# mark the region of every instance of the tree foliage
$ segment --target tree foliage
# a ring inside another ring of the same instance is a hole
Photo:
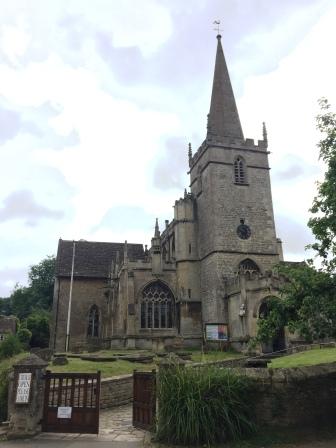
[[[21,352],[23,348],[17,336],[15,335],[9,334],[0,344],[0,360],[7,358],[9,358]]]
[[[31,335],[30,345],[33,347],[48,347],[49,341],[49,334],[50,336],[49,327],[49,320],[50,316],[49,313],[44,310],[38,310],[29,315],[25,322],[26,328],[31,332],[32,336]]]
[[[258,321],[258,340],[261,342],[266,342],[274,338],[283,327],[286,325],[291,333],[297,333],[302,336],[305,340],[310,341],[336,337],[336,277],[328,272],[317,270],[311,265],[305,263],[293,264],[288,263],[278,266],[278,273],[283,276],[286,280],[281,290],[281,298],[270,298],[267,303],[269,312],[268,315]]]
[[[317,127],[322,134],[322,138],[318,144],[320,152],[320,158],[326,163],[326,170],[324,180],[318,186],[318,195],[314,198],[312,207],[310,210],[313,215],[309,220],[308,225],[311,229],[317,241],[310,246],[322,259],[323,266],[330,271],[334,272],[336,265],[336,163],[336,114],[330,111],[330,106],[327,99],[323,98],[319,101],[321,108],[321,113],[317,118]]]
[[[24,286],[16,285],[10,297],[11,313],[15,314],[21,320],[26,318],[36,310],[43,310],[50,311],[52,306],[55,262],[55,257],[51,256],[48,256],[39,263],[30,267],[28,275],[28,286]]]
[[[322,112],[317,116],[317,127],[323,136],[318,145],[320,153],[320,157],[326,165],[324,181],[318,184],[318,193],[314,200],[310,210],[313,215],[308,223],[315,237],[315,242],[308,247],[313,249],[321,260],[321,269],[315,269],[311,260],[307,263],[292,264],[290,263],[281,265],[278,269],[279,274],[284,276],[286,280],[281,290],[281,300],[269,300],[268,305],[268,315],[258,321],[258,332],[257,339],[261,342],[267,342],[275,336],[281,327],[288,326],[289,332],[296,332],[309,341],[316,340],[327,337],[336,338],[336,210],[336,114],[330,111],[330,106],[327,100],[323,98],[319,101]]]

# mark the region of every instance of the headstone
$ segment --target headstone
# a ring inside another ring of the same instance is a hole
[[[68,364],[68,360],[66,356],[58,356],[54,357],[54,358],[52,362],[53,365],[66,365]]]

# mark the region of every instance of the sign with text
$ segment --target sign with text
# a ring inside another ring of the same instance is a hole
[[[228,326],[225,324],[206,324],[205,327],[205,332],[206,340],[213,341],[228,341]]]
[[[72,407],[66,407],[62,406],[64,407],[58,407],[57,410],[57,418],[67,419],[71,419],[72,409]]]
[[[26,373],[19,373],[17,387],[15,404],[25,404],[29,403],[30,392],[31,386],[31,379],[32,375],[31,371]]]

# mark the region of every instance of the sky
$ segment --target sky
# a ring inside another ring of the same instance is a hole
[[[187,159],[188,141],[195,151],[205,138],[207,113],[209,109],[216,45],[213,21],[220,19],[223,45],[245,137],[262,139],[262,121],[266,122],[269,142],[272,188],[277,234],[283,241],[285,260],[301,260],[308,257],[304,247],[313,240],[307,224],[317,181],[323,179],[323,167],[318,158],[317,144],[319,137],[315,124],[319,97],[326,97],[336,110],[336,61],[334,57],[336,36],[336,4],[333,0],[97,0],[0,0],[0,298],[9,295],[16,283],[26,285],[28,268],[48,255],[56,254],[58,238],[150,244],[156,216],[163,228],[165,219],[172,219],[174,203],[188,186]]]

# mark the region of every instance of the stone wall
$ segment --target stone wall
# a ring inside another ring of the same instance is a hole
[[[131,402],[133,399],[133,375],[122,375],[117,377],[102,379],[101,384],[100,408],[107,408],[122,405]]]
[[[251,398],[254,402],[257,425],[288,427],[288,426],[317,427],[332,421],[336,413],[336,363],[287,369],[269,369],[241,368],[236,370],[253,380],[253,392]]]

